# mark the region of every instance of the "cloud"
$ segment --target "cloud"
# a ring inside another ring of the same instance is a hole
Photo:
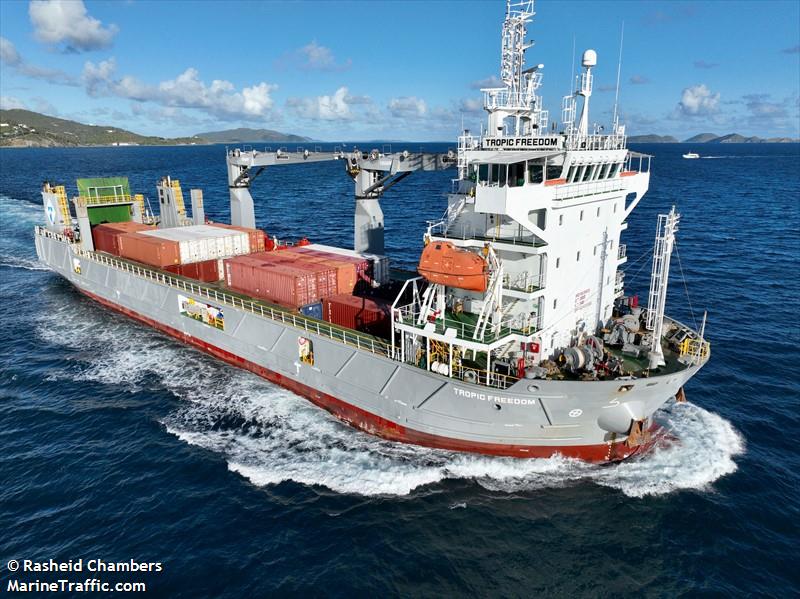
[[[9,96],[0,96],[0,109],[6,110],[19,109],[27,109],[25,102],[15,97]]]
[[[105,28],[99,20],[88,15],[86,8],[82,0],[31,0],[29,7],[29,16],[34,28],[35,37],[42,42],[53,45],[64,43],[64,50],[68,52],[78,52],[98,49],[110,46],[119,28],[112,24]]]
[[[796,46],[789,47],[782,50],[781,51],[782,53],[789,54],[796,54],[800,53],[800,45],[794,45]]]
[[[79,82],[76,78],[60,70],[41,67],[28,63],[19,53],[12,42],[4,37],[0,37],[0,63],[12,68],[21,75],[35,79],[45,80],[51,83],[73,86],[78,86]]]
[[[15,66],[21,63],[21,58],[13,44],[7,39],[3,37],[0,37],[0,60],[1,62],[10,66]]]
[[[676,108],[676,112],[680,116],[696,117],[713,115],[718,112],[720,93],[714,93],[704,84],[699,84],[684,89],[682,93],[681,99]]]
[[[634,85],[639,85],[646,84],[650,83],[650,79],[646,76],[637,74],[630,77],[629,82]]]
[[[58,116],[59,112],[57,108],[50,102],[46,99],[41,97],[34,97],[33,100],[33,109],[37,112],[54,116]]]
[[[493,88],[504,87],[504,84],[497,76],[493,75],[486,78],[479,80],[474,81],[469,84],[470,89],[476,89]]]
[[[414,96],[391,98],[388,104],[388,110],[393,117],[405,119],[418,119],[424,117],[427,112],[427,107],[425,101]]]
[[[307,98],[288,98],[286,105],[294,111],[297,116],[305,119],[331,121],[347,121],[356,118],[351,109],[351,105],[360,104],[371,104],[371,99],[364,96],[351,96],[347,87],[342,86],[338,88],[334,94]]]
[[[271,94],[278,87],[264,82],[237,90],[231,82],[224,80],[213,80],[209,85],[201,80],[197,69],[188,68],[174,79],[166,80],[154,85],[145,83],[131,76],[115,79],[116,64],[114,58],[98,63],[86,62],[82,77],[87,93],[92,97],[113,96],[143,102],[151,102],[164,106],[197,109],[219,118],[232,119],[239,118],[251,120],[266,116],[274,104]]]
[[[347,60],[338,64],[331,49],[317,43],[316,40],[312,40],[310,43],[298,49],[284,55],[275,61],[276,66],[282,69],[296,68],[303,71],[315,71],[338,72],[348,70],[352,65],[352,60],[348,58]]]
[[[484,106],[481,100],[470,98],[465,99],[461,99],[458,107],[460,112],[467,113],[479,113],[483,111]]]
[[[719,66],[719,63],[708,62],[704,60],[700,59],[693,62],[695,68],[702,69],[711,69]]]
[[[161,124],[169,124],[185,126],[193,126],[210,124],[216,122],[212,119],[200,119],[187,114],[179,108],[171,107],[155,107],[149,108],[139,103],[133,103],[130,105],[132,116],[145,118],[151,122]],[[130,119],[130,114],[125,116]]]

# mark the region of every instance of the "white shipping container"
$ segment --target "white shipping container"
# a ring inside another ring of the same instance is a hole
[[[388,283],[390,278],[389,259],[387,256],[368,253],[361,253],[353,250],[320,244],[310,244],[305,247],[344,256],[360,258],[370,261],[373,269],[373,278],[377,283],[382,284]]]
[[[179,256],[182,264],[186,264],[215,259],[221,259],[249,253],[249,237],[247,233],[235,230],[217,228],[206,225],[195,225],[191,226],[160,229],[143,232],[154,237],[177,242],[179,249]]]

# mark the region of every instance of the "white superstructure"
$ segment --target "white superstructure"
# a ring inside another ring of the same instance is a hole
[[[496,258],[487,293],[437,286],[438,301],[418,300],[419,310],[437,306],[417,319],[417,324],[442,318],[442,338],[429,326],[425,337],[460,344],[460,334],[447,333],[448,309],[477,315],[479,330],[487,319],[489,336],[472,334],[462,350],[485,353],[490,371],[493,358],[531,367],[592,336],[611,318],[615,299],[623,295],[623,273],[618,269],[628,258],[619,238],[627,226],[625,221],[649,187],[649,156],[635,154],[627,150],[624,126],[612,123],[609,134],[590,120],[589,103],[597,57],[595,50],[585,50],[582,59],[583,72],[577,77],[575,92],[563,100],[562,123],[551,122],[538,94],[544,65],[525,68],[524,52],[534,44],[525,41],[526,27],[534,15],[532,1],[508,3],[502,38],[501,79],[504,87],[483,90],[488,127],[478,137],[465,130],[459,139],[458,172],[443,220],[430,224],[425,242],[445,241]],[[416,333],[402,316],[397,323],[398,332]],[[483,346],[475,348],[474,341],[485,341]],[[579,102],[580,118],[575,122]],[[492,285],[497,278],[499,290]]]

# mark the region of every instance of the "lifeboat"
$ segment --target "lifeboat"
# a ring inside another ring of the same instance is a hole
[[[488,285],[488,267],[486,261],[479,256],[472,252],[455,247],[452,243],[437,241],[427,244],[421,255],[418,270],[419,274],[431,282],[451,287],[473,291],[485,292]]]

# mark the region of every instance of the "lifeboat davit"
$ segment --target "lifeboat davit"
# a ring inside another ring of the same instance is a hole
[[[451,287],[480,292],[485,292],[488,285],[488,265],[484,259],[472,252],[455,247],[452,243],[438,241],[427,244],[422,253],[418,268],[418,273],[431,282]]]

